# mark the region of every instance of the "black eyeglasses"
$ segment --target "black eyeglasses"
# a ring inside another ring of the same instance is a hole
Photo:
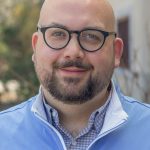
[[[65,48],[68,44],[71,39],[71,35],[74,33],[77,34],[77,39],[79,44],[81,48],[89,52],[93,52],[98,50],[101,49],[104,44],[106,39],[109,35],[114,35],[116,38],[116,33],[114,32],[108,32],[96,29],[87,28],[80,31],[76,31],[68,30],[66,28],[54,26],[51,26],[47,27],[37,27],[37,29],[41,31],[43,35],[44,40],[48,47],[49,47],[55,50],[59,50]]]

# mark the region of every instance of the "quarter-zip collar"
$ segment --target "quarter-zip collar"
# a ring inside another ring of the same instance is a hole
[[[113,89],[112,94],[112,98],[108,107],[107,112],[106,112],[103,126],[100,132],[98,137],[90,144],[87,150],[91,150],[90,149],[94,143],[100,139],[101,138],[110,133],[121,126],[127,121],[128,117],[127,113],[125,112],[121,103],[120,98],[117,92],[113,81],[112,82],[112,87],[113,85],[112,91]]]
[[[127,113],[124,110],[121,103],[119,96],[117,92],[113,80],[112,82],[112,94],[111,99],[108,106],[107,111],[105,115],[103,126],[97,138],[90,144],[88,149],[90,149],[95,142],[104,136],[115,130],[117,128],[118,128],[125,123],[128,117]],[[47,119],[44,107],[42,106],[43,107],[39,106],[44,104],[43,103],[42,100],[43,96],[41,88],[40,87],[39,93],[34,103],[33,104],[31,111],[32,111],[39,116],[37,117],[40,118],[47,124]],[[57,134],[60,138],[60,135],[57,130]],[[52,128],[54,128],[51,125],[49,126]],[[62,138],[61,136],[61,140],[62,142]],[[64,144],[64,142],[61,143]],[[56,128],[55,131],[56,133]]]

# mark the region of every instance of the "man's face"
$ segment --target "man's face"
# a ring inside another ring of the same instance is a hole
[[[55,50],[47,46],[44,41],[42,33],[40,31],[33,35],[32,43],[34,51],[33,58],[37,75],[43,88],[51,95],[56,99],[64,102],[65,103],[75,104],[76,103],[83,103],[89,100],[102,93],[107,87],[110,82],[114,69],[118,64],[120,57],[116,57],[114,36],[108,36],[103,46],[100,50],[93,52],[88,52],[82,49],[77,41],[77,36],[74,34],[72,34],[72,38],[69,43],[66,47],[60,50]],[[51,0],[50,2],[46,1],[46,4],[43,6],[39,22],[39,26],[48,26],[58,24],[61,26],[65,26],[68,30],[81,30],[88,27],[97,28],[107,31],[113,31],[113,24],[111,27],[110,23],[112,24],[114,23],[107,19],[111,18],[108,14],[104,13],[105,7],[102,2],[99,3],[95,0],[92,3],[88,0],[81,1],[79,0],[71,0],[73,1],[66,0],[62,1],[58,0],[55,1]]]

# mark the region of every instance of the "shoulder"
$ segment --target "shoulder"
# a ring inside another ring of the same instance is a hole
[[[127,119],[131,120],[130,119],[135,121],[135,120],[139,121],[143,121],[145,125],[147,121],[148,124],[150,124],[150,104],[147,104],[134,98],[122,95],[120,99],[122,104],[123,108],[128,115],[130,117]]]
[[[132,97],[124,96],[122,96],[121,98],[121,102],[124,104],[122,105],[130,107],[133,109],[135,108],[139,110],[144,110],[150,112],[150,104],[147,104],[143,102]]]
[[[127,110],[133,109],[142,110],[149,112],[150,112],[150,104],[147,104],[142,101],[144,100],[139,100],[135,98],[124,95],[119,86],[115,84],[115,88],[118,96],[121,102],[124,109]]]
[[[8,109],[1,112],[0,113],[0,131],[2,127],[6,127],[10,125],[7,124],[14,124],[18,123],[24,118],[28,111],[29,113],[31,110],[32,104],[35,99],[35,97],[33,97],[24,102]]]

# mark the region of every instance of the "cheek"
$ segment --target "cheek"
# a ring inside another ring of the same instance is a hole
[[[95,54],[90,56],[90,60],[92,61],[90,61],[94,68],[94,71],[97,72],[104,72],[108,71],[108,73],[110,68],[110,70],[114,69],[115,63],[114,58],[114,54],[112,53],[108,53],[100,52],[96,54],[95,52]]]
[[[45,80],[48,75],[50,78],[53,71],[53,64],[57,59],[57,58],[56,54],[50,52],[49,50],[45,49],[38,49],[36,50],[35,59],[35,69],[39,79],[41,80],[39,81],[43,82],[43,80]]]
[[[54,51],[56,50],[51,49],[48,47],[43,43],[42,43],[40,44],[39,44],[37,48],[35,53],[35,57],[37,64],[42,66],[44,67],[48,67],[46,66],[50,67],[54,62],[56,62],[59,57],[60,54],[59,51]]]
[[[58,58],[59,54],[58,52],[48,47],[45,43],[42,36],[39,36],[39,40],[38,38],[36,49],[34,54],[35,56],[35,58],[38,64],[49,65],[52,63]]]

